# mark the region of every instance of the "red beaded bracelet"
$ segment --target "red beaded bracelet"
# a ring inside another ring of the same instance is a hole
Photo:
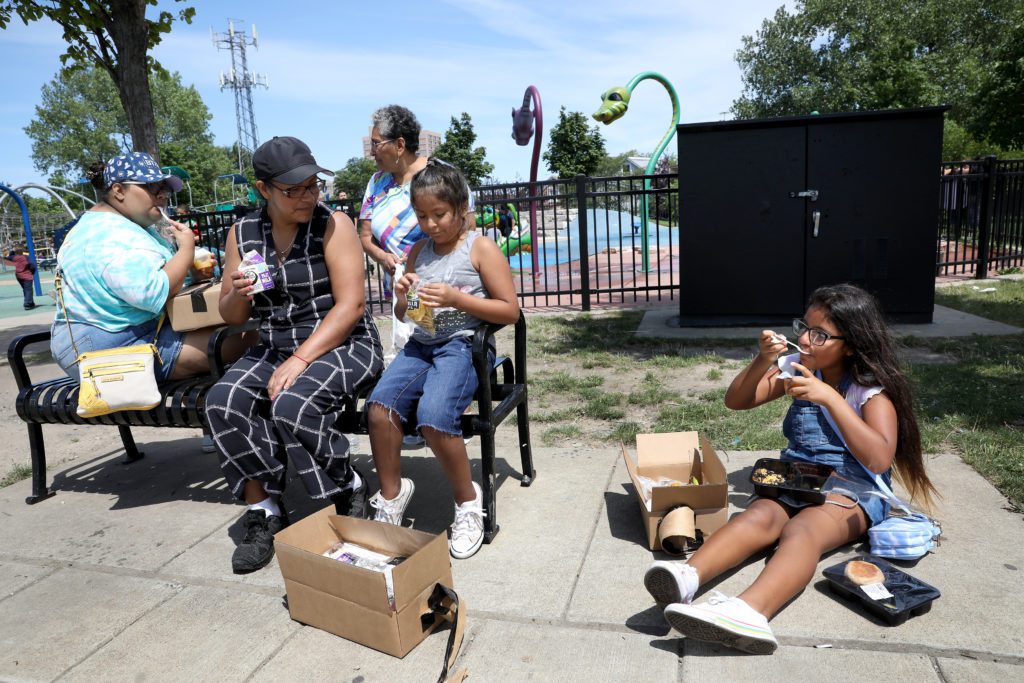
[[[312,363],[309,361],[303,358],[296,353],[293,352],[292,356],[302,361],[308,366]]]

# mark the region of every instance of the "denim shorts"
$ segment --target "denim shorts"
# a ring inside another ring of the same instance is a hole
[[[61,320],[55,320],[51,328],[51,355],[65,372],[75,380],[79,380],[79,371],[76,361],[77,355],[88,352],[154,342],[158,318],[150,321],[113,332],[85,323],[74,322],[70,324],[74,345],[69,335],[68,324]],[[155,344],[158,350],[161,361],[155,364],[155,373],[158,380],[163,381],[170,377],[183,345],[184,333],[174,331],[168,321],[165,320]]]
[[[462,435],[461,416],[472,401],[478,384],[472,361],[472,337],[456,337],[442,344],[428,345],[411,339],[387,368],[368,399],[368,403],[375,403],[398,414],[404,424],[412,419],[415,406],[415,423],[418,429],[430,427],[448,435]],[[416,403],[423,395],[428,399]]]

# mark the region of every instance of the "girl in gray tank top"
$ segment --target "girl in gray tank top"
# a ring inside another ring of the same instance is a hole
[[[368,400],[370,443],[382,488],[371,500],[377,520],[400,525],[415,487],[412,480],[401,477],[400,461],[403,424],[412,419],[447,474],[455,502],[455,511],[449,544],[452,556],[461,559],[474,555],[483,541],[483,510],[481,489],[472,479],[459,419],[475,395],[477,380],[472,361],[472,334],[486,322],[509,324],[517,322],[520,312],[509,264],[492,239],[466,231],[468,196],[466,181],[458,169],[433,158],[411,182],[411,199],[421,228],[428,236],[410,249],[405,275],[394,283],[395,315],[407,315],[417,325],[413,336],[384,373]]]

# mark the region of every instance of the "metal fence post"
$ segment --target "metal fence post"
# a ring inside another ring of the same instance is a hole
[[[590,311],[590,285],[587,212],[586,189],[587,176],[583,174],[576,174],[576,195],[579,227],[580,271],[580,277],[582,301],[582,312]]]
[[[982,158],[982,164],[983,174],[981,186],[981,194],[982,200],[980,208],[976,268],[975,279],[983,279],[987,277],[990,252],[990,224],[993,211],[994,197],[994,180],[996,156],[989,155]]]

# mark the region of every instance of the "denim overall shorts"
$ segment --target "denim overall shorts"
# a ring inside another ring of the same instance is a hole
[[[858,504],[866,513],[869,527],[884,520],[888,512],[888,503],[882,498],[871,493],[879,491],[862,466],[847,449],[841,437],[833,430],[819,405],[795,398],[783,422],[783,433],[790,443],[781,452],[781,460],[786,461],[802,461],[831,466],[836,471],[823,488],[827,491],[834,489],[842,495],[854,494]],[[777,498],[791,508],[797,509],[813,504],[784,495]],[[849,379],[845,377],[839,388],[841,394],[849,385]],[[888,471],[882,476],[886,484],[890,484],[891,476]]]

